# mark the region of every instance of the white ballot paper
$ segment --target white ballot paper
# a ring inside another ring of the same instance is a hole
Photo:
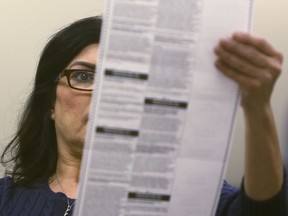
[[[214,65],[215,57],[213,49],[220,38],[231,35],[234,31],[248,31],[251,23],[252,0],[107,0],[101,39],[101,50],[91,108],[88,128],[82,164],[79,193],[74,216],[213,216],[216,211],[222,186],[237,107],[239,99],[239,87],[233,82],[217,71]]]

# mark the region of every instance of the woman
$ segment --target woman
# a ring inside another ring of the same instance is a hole
[[[19,128],[16,134],[5,150],[2,156],[2,161],[8,165],[13,162],[12,167],[8,166],[7,174],[12,175],[13,181],[9,178],[4,178],[1,182],[1,202],[0,215],[63,215],[68,206],[74,206],[78,182],[78,175],[81,159],[81,155],[91,94],[91,86],[86,86],[76,83],[71,83],[73,87],[81,89],[73,89],[68,85],[66,75],[70,76],[69,81],[76,80],[90,80],[94,76],[102,19],[98,17],[84,19],[76,22],[54,35],[44,49],[40,58],[36,74],[34,89],[31,94],[19,124]]]
[[[97,64],[98,46],[101,27],[101,18],[93,17],[78,21],[65,28],[55,35],[45,47],[40,59],[37,70],[34,88],[28,101],[19,125],[18,131],[7,147],[2,155],[2,163],[6,163],[7,173],[12,177],[4,177],[0,182],[0,215],[71,215],[76,200],[82,151],[88,118],[88,114],[95,68]],[[223,73],[240,84],[242,88],[242,106],[244,110],[247,130],[246,137],[246,157],[245,176],[242,189],[238,190],[224,183],[223,189],[218,208],[217,216],[253,215],[284,215],[286,210],[286,201],[283,166],[270,104],[270,98],[274,84],[281,70],[282,55],[263,40],[247,34],[238,33],[227,39],[221,40],[215,50],[218,57],[216,65]]]

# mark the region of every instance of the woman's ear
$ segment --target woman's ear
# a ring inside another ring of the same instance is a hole
[[[53,120],[55,120],[55,111],[56,110],[52,109],[50,111],[50,118]]]

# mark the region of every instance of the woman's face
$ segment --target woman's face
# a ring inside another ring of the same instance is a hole
[[[81,153],[84,141],[88,119],[89,107],[91,99],[91,92],[88,92],[76,90],[69,87],[66,77],[62,77],[59,81],[56,91],[56,99],[54,109],[51,114],[51,118],[54,120],[58,146],[59,152],[60,154],[65,153],[75,154]],[[69,64],[65,69],[86,69],[95,70],[97,57],[99,52],[99,48],[98,44],[92,44],[83,49]]]

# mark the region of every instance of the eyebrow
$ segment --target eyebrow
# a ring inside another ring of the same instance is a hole
[[[76,61],[72,63],[69,68],[70,68],[76,65],[83,66],[87,67],[88,69],[95,70],[96,69],[96,65],[88,62],[82,61]]]

